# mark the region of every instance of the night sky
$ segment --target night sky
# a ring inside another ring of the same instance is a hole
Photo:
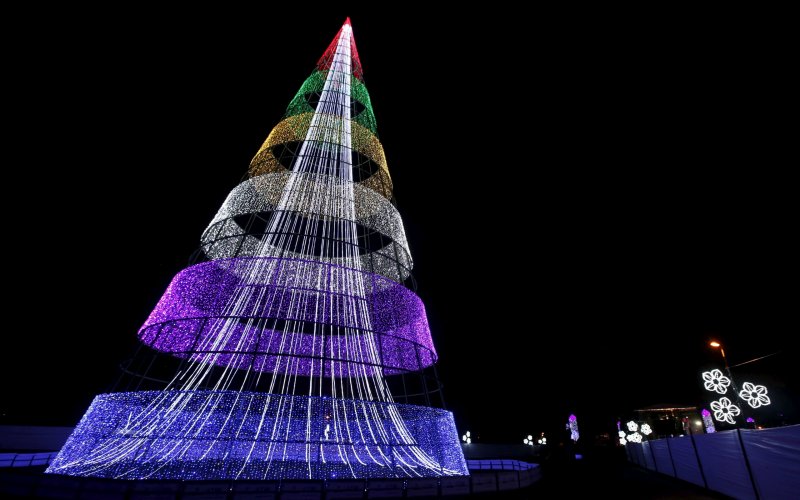
[[[461,431],[468,429],[488,440],[515,441],[530,433],[561,430],[573,411],[587,433],[604,432],[633,409],[659,403],[704,404],[699,370],[721,364],[719,353],[706,346],[711,337],[723,341],[731,364],[782,351],[733,373],[769,380],[775,415],[797,422],[798,382],[789,364],[797,362],[785,343],[797,333],[797,196],[788,149],[796,139],[788,125],[791,70],[779,48],[786,45],[778,30],[753,31],[715,18],[658,22],[649,14],[629,23],[611,12],[528,16],[483,11],[439,16],[395,12],[385,17],[353,10],[299,16],[297,20],[245,12],[131,13],[125,26],[110,15],[104,23],[19,20],[32,28],[11,46],[6,64],[6,117],[12,128],[5,145],[6,238],[5,315],[0,384],[0,423],[75,424],[95,395],[112,387],[118,363],[133,353],[136,333],[174,274],[187,265],[201,234],[228,193],[245,175],[249,162],[343,22],[350,17],[415,264],[418,292],[427,306],[447,401]]]

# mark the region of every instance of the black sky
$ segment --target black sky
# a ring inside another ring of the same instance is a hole
[[[719,359],[705,346],[711,337],[723,339],[732,364],[780,350],[797,333],[797,188],[792,179],[796,83],[781,47],[787,46],[779,31],[713,17],[668,19],[648,13],[570,12],[528,17],[510,12],[468,12],[444,15],[336,11],[293,20],[262,14],[211,10],[177,14],[138,12],[100,22],[17,19],[28,28],[9,48],[5,113],[12,130],[6,137],[6,313],[0,401],[6,422],[75,423],[93,397],[113,383],[116,364],[132,352],[136,332],[174,274],[185,266],[202,232],[343,22],[349,14],[415,262],[419,294],[426,303],[450,406],[460,426],[499,440],[562,427],[571,411],[590,429],[604,430],[615,417],[654,403],[701,404],[698,370]],[[798,394],[788,351],[748,367],[773,379],[783,411],[797,419],[797,410],[788,404]]]

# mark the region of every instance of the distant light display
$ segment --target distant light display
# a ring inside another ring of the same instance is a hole
[[[574,414],[571,414],[568,419],[567,428],[570,432],[570,438],[573,442],[577,442],[580,436],[578,427],[577,418]]]
[[[643,435],[647,436],[651,434],[652,430],[649,424],[645,423],[640,425],[640,431]]]
[[[715,428],[711,413],[706,409],[702,409],[701,414],[702,419],[705,429],[705,433],[715,433]]]
[[[732,403],[729,398],[723,397],[718,400],[710,403],[711,408],[714,413],[714,418],[718,421],[732,424],[736,423],[734,417],[739,415],[741,411],[739,407]]]
[[[625,438],[626,434],[624,431],[620,431],[619,430],[618,435],[620,438]]]
[[[633,421],[630,421],[626,423],[628,430],[632,432],[637,431],[639,427],[637,423]]]
[[[720,394],[725,394],[731,382],[729,378],[723,375],[719,369],[713,369],[713,370],[701,373],[704,381],[704,386],[706,390],[716,392]]]
[[[740,398],[753,408],[770,405],[771,401],[767,394],[767,388],[762,385],[756,385],[749,382],[744,382],[742,389],[739,394]]]

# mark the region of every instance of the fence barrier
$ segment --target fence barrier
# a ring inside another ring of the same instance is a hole
[[[738,499],[772,500],[776,499],[796,499],[800,490],[800,425],[756,430],[742,429],[646,441],[641,443],[627,443],[626,450],[629,461],[648,469],[683,480]]]

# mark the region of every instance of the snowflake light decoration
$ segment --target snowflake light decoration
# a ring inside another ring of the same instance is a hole
[[[714,413],[714,418],[719,421],[723,421],[732,424],[736,423],[733,417],[740,415],[741,411],[738,406],[734,405],[728,397],[723,397],[716,401],[711,402],[710,406]]]
[[[618,436],[621,438],[625,438],[626,434],[625,432],[620,430],[618,433]]]
[[[646,436],[651,434],[652,430],[649,424],[645,423],[640,425],[640,432],[644,435]]]
[[[771,401],[767,394],[767,388],[762,385],[756,385],[749,382],[745,382],[742,389],[739,394],[740,398],[746,402],[753,408],[770,405]]]
[[[628,443],[627,442],[625,438],[626,437],[621,437],[620,436],[619,441],[622,446],[624,446]]]
[[[725,394],[729,385],[731,384],[731,380],[727,377],[726,378],[718,368],[713,370],[701,373],[704,381],[704,386],[706,390],[716,392],[720,394]]]
[[[528,435],[527,438],[524,439],[523,442],[526,445],[534,445],[534,441],[532,435]]]
[[[627,438],[628,441],[636,443],[641,443],[642,441],[642,435],[637,432],[633,432],[633,433],[628,435]]]
[[[471,435],[470,431],[466,431],[466,432],[462,437],[462,441],[466,444],[471,444]]]
[[[638,428],[639,428],[637,423],[633,421],[630,421],[626,424],[629,431],[634,432],[638,430]]]

